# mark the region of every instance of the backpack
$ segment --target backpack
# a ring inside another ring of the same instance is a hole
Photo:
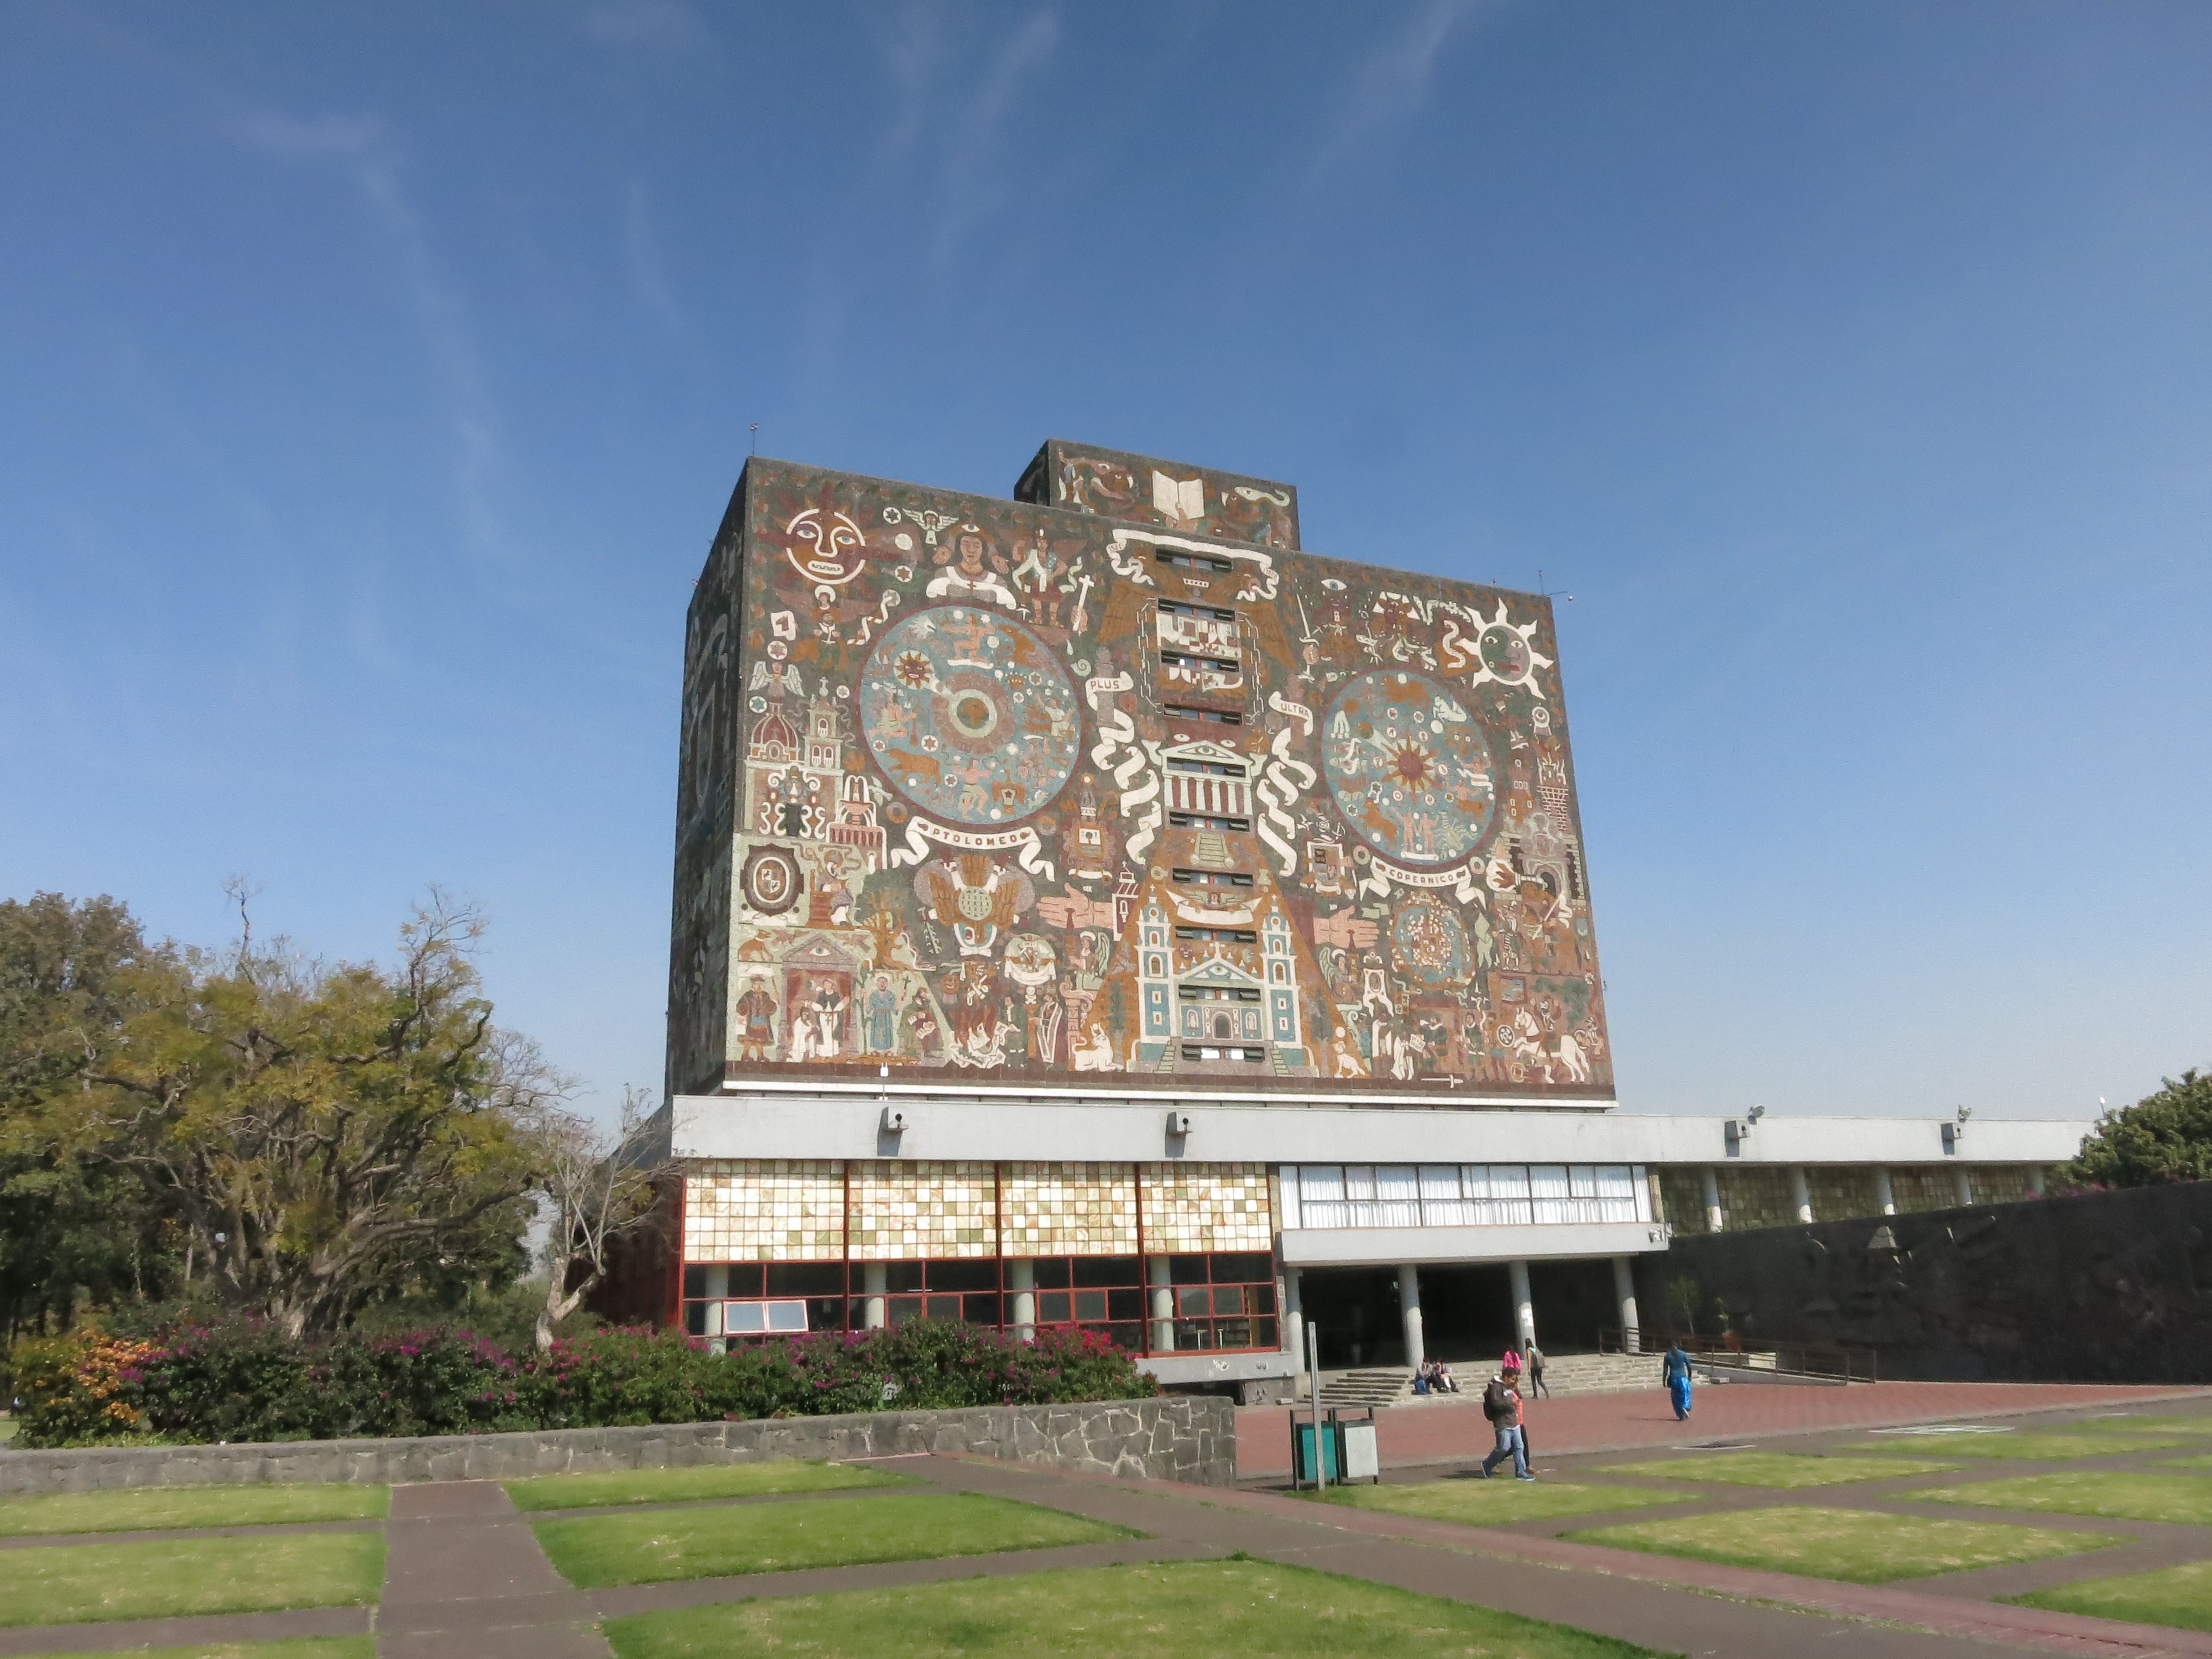
[[[1486,1386],[1484,1393],[1483,1407],[1486,1418],[1494,1423],[1511,1415],[1514,1408],[1511,1391],[1502,1379],[1493,1378]]]

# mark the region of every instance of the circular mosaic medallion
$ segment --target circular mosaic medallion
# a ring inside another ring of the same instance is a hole
[[[1442,684],[1410,671],[1370,671],[1351,680],[1335,699],[1326,726],[1325,771],[1336,805],[1352,830],[1387,857],[1413,866],[1441,866],[1463,858],[1481,846],[1497,811],[1488,738],[1468,708]]]
[[[1393,918],[1390,931],[1392,954],[1401,970],[1417,981],[1429,987],[1456,988],[1472,977],[1474,965],[1464,927],[1449,907],[1431,898],[1404,904]]]
[[[869,750],[892,786],[931,817],[968,825],[1008,823],[1029,817],[1048,805],[1071,777],[1079,756],[1079,709],[1074,688],[1045,642],[1022,625],[985,607],[947,606],[912,613],[884,633],[866,662],[860,696],[860,726]]]
[[[750,908],[763,915],[777,915],[791,908],[804,885],[801,872],[792,852],[781,846],[768,845],[750,848],[739,876],[739,887]]]

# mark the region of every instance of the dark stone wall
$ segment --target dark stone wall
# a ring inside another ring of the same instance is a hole
[[[1638,1295],[1648,1329],[1672,1328],[1668,1285],[1686,1277],[1698,1280],[1700,1332],[1717,1333],[1716,1299],[1749,1340],[1826,1342],[1877,1350],[1881,1376],[1893,1378],[2199,1383],[2212,1381],[2212,1182],[1732,1233],[1677,1236],[1666,1254],[1638,1258]]]

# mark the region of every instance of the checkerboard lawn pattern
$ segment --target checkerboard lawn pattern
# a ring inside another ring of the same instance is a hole
[[[0,1536],[322,1522],[384,1518],[389,1511],[389,1488],[380,1486],[296,1484],[184,1487],[152,1487],[119,1491],[55,1493],[0,1499]]]
[[[1489,1480],[1458,1478],[1404,1485],[1351,1486],[1331,1488],[1326,1495],[1330,1503],[1429,1519],[1481,1526],[1693,1501],[1698,1494],[1644,1488],[1578,1485],[1546,1480],[1525,1481],[1501,1477]]]
[[[619,1659],[724,1659],[733,1654],[803,1652],[811,1659],[875,1659],[894,1647],[902,1659],[947,1659],[987,1651],[997,1659],[1040,1659],[1073,1653],[1145,1656],[1151,1659],[1461,1659],[1477,1653],[1523,1659],[1650,1659],[1650,1650],[1610,1638],[1310,1570],[1235,1559],[1074,1571],[688,1608],[609,1620],[604,1628]]]
[[[2061,1461],[2093,1456],[2107,1456],[2182,1445],[2183,1439],[2148,1435],[2117,1436],[2068,1432],[1968,1434],[1915,1437],[1872,1443],[1859,1449],[1890,1454],[1923,1455],[1934,1449],[1929,1443],[1940,1438],[1942,1455],[1947,1458],[2014,1459],[2028,1461]]]
[[[2142,1471],[2066,1471],[1914,1492],[1915,1498],[1923,1501],[2194,1525],[2212,1525],[2212,1482],[2197,1474]]]
[[[2199,1631],[2212,1631],[2212,1561],[2200,1561],[2155,1571],[2073,1583],[2006,1599],[2017,1604],[2087,1615]]]
[[[1988,1522],[1929,1520],[1873,1512],[1802,1507],[1767,1507],[1706,1516],[1631,1523],[1569,1534],[1577,1541],[1859,1583],[1871,1583],[2051,1558],[2120,1543],[2121,1538]]]
[[[532,1524],[556,1569],[579,1589],[910,1559],[934,1559],[1108,1541],[1142,1535],[1125,1528],[978,1493],[901,1495],[550,1519]]]
[[[307,1638],[256,1643],[198,1644],[191,1646],[128,1650],[129,1659],[376,1659],[374,1636]],[[31,1659],[84,1659],[83,1653],[33,1656]]]
[[[1882,1457],[1750,1452],[1656,1461],[1608,1467],[1605,1472],[1635,1476],[1787,1489],[1798,1489],[1923,1474],[1955,1471],[1963,1466],[1954,1463]]]
[[[915,1484],[909,1478],[865,1466],[780,1460],[762,1463],[694,1466],[682,1468],[548,1476],[504,1482],[505,1491],[519,1510],[528,1511],[845,1490]]]
[[[71,1545],[9,1551],[0,1578],[0,1625],[7,1626],[261,1611],[372,1602],[379,1597],[386,1545],[380,1533],[350,1533]]]

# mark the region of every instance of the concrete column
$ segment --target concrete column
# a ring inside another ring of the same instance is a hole
[[[868,1329],[883,1329],[887,1323],[887,1264],[878,1261],[863,1264],[863,1328]]]
[[[1717,1233],[1723,1231],[1725,1218],[1721,1201],[1717,1170],[1708,1164],[1701,1170],[1703,1194],[1708,1233]]]
[[[1967,1166],[1960,1164],[1954,1167],[1953,1171],[1956,1201],[1960,1207],[1971,1206],[1974,1201],[1970,1171]]]
[[[1398,1275],[1407,1366],[1417,1370],[1425,1359],[1418,1267],[1411,1263],[1399,1266]]]
[[[1791,1200],[1797,1221],[1802,1224],[1810,1224],[1814,1218],[1807,1177],[1803,1166],[1789,1166],[1788,1172]]]
[[[1641,1352],[1639,1316],[1634,1291],[1632,1259],[1626,1256],[1616,1256],[1612,1259],[1613,1279],[1623,1336],[1624,1352],[1632,1354]]]
[[[706,1296],[709,1298],[705,1311],[705,1334],[714,1352],[721,1352],[726,1331],[726,1310],[723,1300],[728,1294],[728,1267],[726,1264],[708,1266],[704,1271]]]
[[[1174,1294],[1170,1257],[1158,1255],[1149,1259],[1147,1265],[1152,1325],[1151,1346],[1154,1352],[1174,1352]]]
[[[2025,1171],[2027,1193],[2031,1197],[2039,1198],[2045,1195],[2045,1170],[2044,1166],[2033,1164],[2027,1167]]]
[[[1516,1316],[1516,1341],[1523,1346],[1537,1340],[1529,1285],[1528,1266],[1526,1261],[1513,1261],[1509,1263],[1510,1285]]]
[[[1282,1316],[1280,1328],[1283,1351],[1293,1356],[1299,1374],[1303,1376],[1305,1367],[1305,1340],[1302,1303],[1301,1270],[1294,1267],[1285,1267],[1282,1279]]]
[[[1018,1340],[1033,1341],[1036,1334],[1033,1260],[1010,1260],[1006,1265],[1006,1280],[1011,1303],[1008,1322]]]
[[[1873,1171],[1876,1203],[1879,1213],[1883,1216],[1894,1216],[1897,1212],[1890,1170],[1877,1166]]]

